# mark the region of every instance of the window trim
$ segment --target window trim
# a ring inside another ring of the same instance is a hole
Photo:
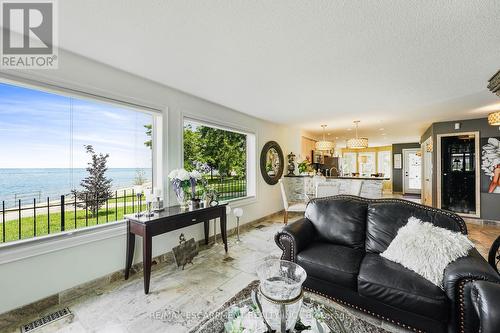
[[[3,83],[20,86],[30,89],[40,90],[49,93],[62,95],[68,97],[78,98],[90,101],[98,101],[139,112],[154,113],[163,115],[163,110],[164,108],[156,106],[150,106],[141,101],[133,101],[129,98],[122,96],[118,96],[110,97],[115,94],[108,92],[97,91],[93,92],[91,88],[82,89],[69,87],[73,84],[68,84],[65,86],[59,84],[46,82],[41,80],[33,79],[22,76],[12,75],[5,73],[0,73],[0,82]]]
[[[181,111],[180,116],[180,139],[181,145],[179,161],[181,169],[183,167],[184,159],[184,141],[183,134],[184,124],[186,120],[190,120],[201,124],[201,125],[205,124],[210,127],[223,130],[230,131],[242,134],[247,135],[247,147],[246,151],[247,155],[247,171],[246,177],[247,183],[247,196],[221,201],[224,203],[235,203],[242,202],[236,206],[242,206],[253,203],[257,201],[257,153],[258,137],[256,132],[252,129],[229,122],[219,120],[219,119],[210,118],[185,111]],[[251,138],[253,149],[249,149],[249,135]],[[248,171],[251,170],[251,175]]]
[[[127,226],[124,220],[123,220],[67,231],[41,236],[34,238],[30,238],[4,243],[0,245],[0,265],[30,258],[79,246],[112,238],[125,236],[127,231]]]

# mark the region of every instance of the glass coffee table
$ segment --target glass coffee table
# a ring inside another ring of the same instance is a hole
[[[304,303],[301,309],[298,322],[293,332],[316,333],[388,333],[384,329],[366,321],[358,317],[348,310],[328,299],[311,292],[304,291]],[[262,333],[266,332],[266,327],[258,311],[251,300],[251,292],[258,287],[258,281],[254,281],[225,304],[218,310],[214,312],[206,318],[189,333],[239,333],[241,332]]]

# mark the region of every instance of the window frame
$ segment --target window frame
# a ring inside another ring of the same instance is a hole
[[[384,177],[387,178],[391,178],[392,180],[392,152],[388,150],[382,150],[377,152],[377,173],[384,173]],[[388,168],[389,172],[388,173],[382,172],[385,171],[381,169],[381,164],[383,164],[380,157],[387,154],[389,158],[389,163]]]
[[[152,164],[152,185],[162,190],[164,202],[168,202],[168,194],[163,179],[163,161],[166,153],[163,129],[164,118],[168,113],[168,107],[163,112],[160,107],[150,106],[130,101],[125,98],[115,96],[111,93],[107,96],[100,91],[92,92],[90,88],[84,90],[72,88],[70,84],[64,86],[45,82],[19,76],[0,73],[0,83],[6,84],[76,99],[107,104],[116,107],[152,115]],[[2,243],[0,243],[0,249],[12,249],[13,257],[5,256],[0,256],[0,265],[2,261],[9,262],[37,255],[32,253],[32,249],[41,244],[43,249],[39,254],[47,253],[85,243],[121,236],[125,226],[123,219],[102,224],[75,229]]]
[[[257,198],[257,135],[254,130],[231,123],[211,118],[210,119],[202,116],[187,112],[182,112],[180,119],[180,140],[181,144],[180,155],[180,168],[184,167],[184,134],[183,136],[184,125],[186,121],[191,121],[205,126],[246,135],[246,180],[247,192],[246,196],[221,201],[221,203],[237,203],[237,206],[255,202]]]

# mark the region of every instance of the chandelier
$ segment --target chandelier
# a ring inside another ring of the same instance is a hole
[[[358,125],[360,121],[358,120],[356,121],[354,121],[356,128],[356,137],[354,138],[349,139],[347,142],[347,148],[354,149],[360,149],[367,148],[368,146],[368,138],[359,138],[358,135]]]
[[[325,130],[327,126],[328,125],[321,125],[321,126],[323,129],[323,139],[320,141],[316,142],[315,146],[316,150],[321,151],[330,151],[335,147],[334,143],[325,139]]]
[[[496,111],[494,112],[489,114],[488,117],[488,123],[493,126],[500,126],[500,111]]]
[[[496,74],[491,77],[487,86],[490,91],[500,97],[500,69]]]

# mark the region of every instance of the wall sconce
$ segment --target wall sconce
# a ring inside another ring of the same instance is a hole
[[[454,124],[454,126],[455,130],[459,130],[461,127],[461,123],[457,122]]]
[[[431,139],[431,143],[430,141],[426,146],[426,152],[433,152],[433,143]]]

